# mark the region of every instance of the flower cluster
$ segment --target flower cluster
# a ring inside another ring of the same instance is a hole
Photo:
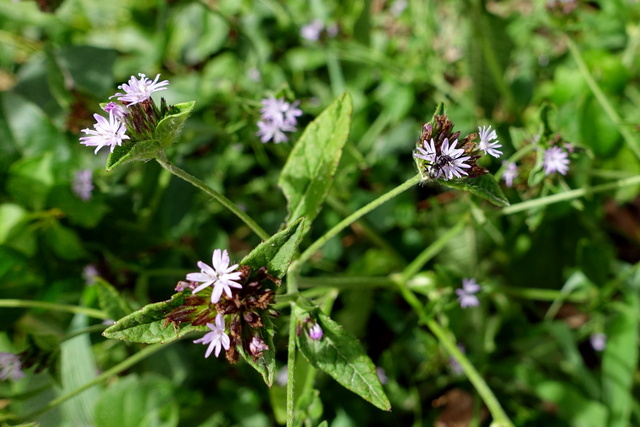
[[[10,379],[8,380],[16,381],[26,376],[22,370],[22,366],[20,358],[18,355],[12,353],[0,352],[0,380],[4,381]]]
[[[429,124],[424,124],[422,134],[416,145],[416,149],[413,155],[416,160],[420,172],[424,178],[449,180],[466,177],[476,177],[488,172],[485,168],[479,167],[476,163],[478,159],[486,154],[498,157],[503,153],[499,150],[500,146],[496,133],[491,127],[479,127],[479,134],[480,140],[477,144],[473,141],[479,136],[475,133],[468,135],[460,142],[460,132],[453,132],[454,125],[446,115],[438,115],[434,117],[433,125]]]
[[[568,174],[570,162],[569,155],[573,149],[572,145],[563,141],[559,135],[554,135],[549,142],[550,146],[541,152],[541,162],[537,163],[534,155],[526,157],[521,161],[527,170],[533,169],[538,170],[541,168],[545,176],[550,176],[556,173],[563,175]],[[512,187],[519,174],[519,166],[514,162],[503,162],[504,170],[501,179],[504,180],[507,187]]]
[[[93,187],[92,178],[93,172],[89,169],[81,169],[76,172],[73,182],[72,187],[73,191],[81,200],[86,201],[90,199],[92,195]]]
[[[238,348],[242,349],[254,360],[258,360],[269,347],[264,341],[265,315],[276,316],[277,312],[270,307],[276,295],[273,286],[281,284],[279,280],[269,275],[265,267],[254,271],[247,265],[231,264],[227,250],[214,249],[211,266],[201,261],[197,263],[201,271],[187,274],[186,280],[178,283],[176,290],[188,294],[184,304],[170,312],[164,321],[175,325],[188,322],[195,326],[207,326],[211,331],[193,342],[209,346],[204,357],[209,357],[213,352],[217,358],[223,348],[227,359],[230,363],[236,363],[239,357]]]
[[[265,143],[271,140],[276,143],[286,142],[288,139],[284,132],[296,132],[297,118],[303,114],[301,110],[297,107],[301,101],[296,101],[292,103],[287,102],[284,98],[277,98],[271,96],[262,100],[261,118],[257,123],[259,130],[257,133],[263,143]]]
[[[318,19],[315,19],[308,24],[301,27],[300,31],[300,35],[303,39],[314,42],[319,40],[325,27],[322,21]],[[326,27],[326,35],[332,38],[337,36],[339,30],[338,25],[334,23]]]
[[[139,78],[132,76],[128,82],[117,87],[124,92],[119,92],[109,98],[116,98],[116,101],[109,102],[103,109],[108,115],[108,119],[98,114],[93,114],[96,121],[92,129],[85,129],[81,131],[87,135],[80,138],[80,144],[96,147],[95,154],[103,147],[109,147],[112,153],[116,146],[120,146],[126,140],[138,141],[151,138],[158,122],[168,111],[163,99],[160,110],[151,99],[151,94],[157,91],[168,89],[168,80],[158,81],[161,74],[157,75],[153,81],[143,74],[139,74]]]

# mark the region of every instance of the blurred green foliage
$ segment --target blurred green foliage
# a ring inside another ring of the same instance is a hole
[[[503,190],[512,204],[639,175],[640,5],[630,1],[579,2],[566,14],[560,1],[535,2],[458,0],[447,2],[365,0],[357,1],[152,1],[112,0],[0,1],[0,297],[98,308],[108,289],[87,285],[82,272],[90,264],[122,297],[117,306],[133,308],[168,299],[177,283],[215,248],[228,248],[234,260],[242,259],[261,241],[230,212],[153,163],[133,163],[105,172],[106,154],[79,145],[80,130],[91,126],[99,105],[133,74],[161,75],[172,83],[161,95],[171,104],[197,101],[179,141],[166,152],[172,161],[233,201],[273,235],[287,218],[287,202],[277,183],[301,130],[283,145],[262,144],[256,135],[261,98],[273,94],[301,100],[301,129],[347,90],[353,100],[352,127],[327,200],[302,244],[306,247],[344,217],[415,175],[411,153],[422,127],[442,100],[458,130],[471,134],[480,125],[492,124],[497,130],[507,159],[546,130],[540,107],[547,104],[550,130],[577,147],[567,177],[535,177]],[[387,376],[385,387],[393,412],[382,412],[299,360],[295,370],[311,384],[297,402],[300,421],[312,426],[326,419],[330,425],[434,425],[437,421],[488,424],[487,413],[470,383],[450,365],[450,358],[389,281],[357,280],[399,273],[427,247],[462,221],[462,231],[444,245],[410,284],[434,316],[450,330],[517,426],[640,426],[638,399],[638,333],[640,236],[638,184],[561,203],[535,206],[511,215],[467,193],[426,184],[396,197],[326,244],[302,271],[312,292],[323,277],[339,278],[323,295],[339,290],[331,316],[362,341],[368,354]],[[281,383],[269,390],[250,366],[203,359],[203,349],[186,340],[169,346],[116,377],[37,417],[41,425],[152,426],[272,425],[284,422],[285,391]],[[1,308],[0,351],[19,352],[30,349],[33,365],[26,380],[0,383],[0,396],[12,403],[0,410],[0,422],[17,423],[11,414],[26,416],[126,359],[141,347],[100,337],[100,320],[51,309]],[[482,286],[479,308],[461,310],[454,299],[462,277],[475,277]],[[94,171],[91,200],[83,201],[71,190],[75,174],[83,168]],[[277,368],[286,363],[286,313],[276,322]],[[325,28],[317,41],[301,38],[301,28],[318,18]],[[589,346],[589,335],[603,331],[609,339],[601,353]],[[481,165],[499,174],[501,162],[492,158]],[[70,337],[73,332],[93,327],[92,333]],[[474,399],[465,407],[463,395]]]

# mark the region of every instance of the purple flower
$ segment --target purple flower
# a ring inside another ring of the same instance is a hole
[[[506,169],[505,170],[502,175],[502,178],[505,182],[508,187],[512,187],[514,179],[516,178],[518,174],[518,170],[517,165],[513,162],[507,164],[503,161],[503,165],[506,164]]]
[[[169,82],[168,80],[158,82],[160,75],[159,73],[152,82],[143,74],[139,73],[139,79],[137,79],[132,75],[127,85],[126,83],[117,87],[126,93],[117,93],[109,98],[110,99],[116,97],[119,101],[127,103],[128,106],[150,99],[152,93],[158,91],[167,89]]]
[[[450,145],[448,138],[445,138],[440,148],[441,152],[438,155],[433,137],[430,142],[423,141],[423,147],[417,147],[413,155],[428,162],[428,174],[432,179],[441,178],[447,180],[468,175],[469,174],[463,170],[472,167],[464,161],[471,159],[470,156],[464,156],[464,150],[456,148],[458,140],[453,141]]]
[[[497,158],[501,156],[502,152],[498,149],[501,145],[497,139],[496,131],[491,129],[491,125],[487,127],[478,127],[480,137],[479,148],[487,154]]]
[[[315,323],[309,330],[309,335],[312,340],[314,340],[319,341],[323,336],[323,331],[319,324]]]
[[[376,367],[376,373],[381,384],[385,384],[388,382],[388,378],[384,369],[380,367]]]
[[[297,118],[304,113],[298,108],[299,100],[292,103],[287,102],[284,98],[275,98],[271,96],[262,100],[261,116],[261,120],[256,123],[259,128],[257,135],[261,137],[261,141],[265,143],[271,140],[277,143],[289,141],[284,132],[293,132],[296,130]]]
[[[603,333],[595,333],[590,336],[590,343],[593,349],[599,352],[603,351],[605,349],[607,342],[607,336]]]
[[[97,153],[103,146],[109,146],[112,153],[116,145],[121,145],[122,141],[130,138],[125,134],[126,130],[124,124],[116,119],[112,110],[109,113],[109,120],[98,114],[93,114],[96,121],[94,125],[94,130],[88,129],[84,129],[81,131],[90,136],[80,137],[80,143],[84,145],[97,147],[94,153]]]
[[[97,277],[99,276],[99,272],[96,267],[92,264],[89,264],[84,267],[82,274],[83,279],[85,280],[85,284],[86,286],[90,286],[94,284]]]
[[[568,172],[570,162],[568,158],[568,154],[560,148],[555,146],[545,150],[543,160],[544,174],[549,175],[555,172],[559,172],[560,174],[564,175]]]
[[[85,201],[90,200],[92,193],[94,187],[92,183],[92,170],[88,169],[83,169],[78,171],[77,171],[74,177],[72,188],[75,194],[81,199]]]
[[[264,341],[260,338],[256,336],[253,336],[249,344],[249,349],[250,353],[252,356],[257,358],[262,356],[262,352],[269,349],[268,348],[268,347]]]
[[[203,345],[210,344],[205,354],[205,358],[209,357],[211,353],[215,350],[215,356],[218,357],[222,347],[226,350],[228,350],[230,346],[230,338],[225,332],[225,323],[221,314],[217,314],[215,321],[215,325],[207,322],[206,326],[212,331],[206,334],[200,339],[193,341],[195,343],[202,343]]]
[[[318,19],[314,19],[312,22],[306,25],[301,28],[300,33],[301,37],[307,40],[312,41],[317,41],[319,38],[322,31],[324,27],[323,23]]]
[[[226,250],[215,249],[212,256],[212,267],[199,260],[197,264],[202,271],[198,273],[188,273],[185,280],[202,283],[192,291],[193,295],[209,286],[213,286],[213,290],[211,296],[211,303],[216,303],[219,301],[223,291],[230,298],[232,298],[231,287],[236,288],[242,288],[242,284],[235,282],[241,278],[241,273],[236,271],[238,264],[230,265],[229,256]]]
[[[19,356],[15,354],[11,353],[4,352],[0,352],[0,380],[4,381],[9,379],[13,381],[17,381],[25,376],[24,372],[22,370],[21,362]]]
[[[463,281],[463,285],[461,289],[456,289],[456,293],[461,307],[462,309],[479,305],[479,300],[475,294],[480,290],[480,285],[476,283],[475,278],[468,279],[464,278]]]
[[[107,105],[102,109],[108,113],[111,112],[116,120],[123,122],[129,113],[127,109],[122,105],[112,101],[107,104]]]

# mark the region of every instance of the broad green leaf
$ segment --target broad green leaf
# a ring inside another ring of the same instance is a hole
[[[174,324],[165,321],[166,315],[176,308],[184,304],[184,295],[180,293],[173,295],[171,300],[150,304],[135,312],[119,320],[103,332],[103,336],[113,339],[119,339],[133,342],[152,343],[166,343],[174,341],[180,338],[189,332],[209,330],[206,326],[193,326],[187,323]]]
[[[607,407],[598,401],[589,399],[582,394],[580,389],[568,382],[563,382],[546,379],[536,384],[531,384],[537,394],[542,400],[552,402],[557,408],[559,418],[575,426],[594,427],[599,427],[607,425],[606,421],[607,417]]]
[[[126,316],[132,312],[132,310],[128,303],[122,297],[114,287],[102,278],[98,277],[95,280],[94,285],[97,291],[100,308],[108,315],[110,319],[120,319]]]
[[[269,274],[277,278],[282,278],[286,271],[296,252],[302,236],[305,222],[305,218],[299,218],[286,229],[279,232],[258,246],[239,263],[242,265],[248,265],[255,269],[266,266]]]
[[[607,426],[626,426],[631,425],[630,418],[632,408],[634,401],[632,390],[638,364],[638,314],[640,307],[638,296],[631,291],[626,299],[626,303],[616,304],[617,312],[608,330],[608,338],[602,362],[603,400],[610,410],[610,417]]]
[[[131,374],[112,384],[105,390],[96,404],[94,418],[95,426],[100,427],[169,427],[178,425],[179,411],[175,386],[168,379],[153,375],[146,375],[140,378],[135,374]]]
[[[345,144],[349,136],[352,108],[351,94],[345,93],[324,110],[314,121],[309,124],[295,145],[281,173],[278,183],[288,201],[289,216],[286,223],[291,223],[302,217],[307,217],[307,229],[321,210],[321,206],[329,191]]]
[[[499,185],[491,174],[486,174],[478,177],[465,179],[453,180],[437,180],[442,184],[449,187],[470,192],[475,195],[489,201],[495,205],[503,207],[505,206],[509,206],[510,204]]]
[[[305,326],[297,337],[298,346],[304,356],[313,366],[326,372],[342,385],[382,410],[390,411],[391,406],[377,375],[374,364],[366,354],[364,349],[358,340],[349,332],[343,329],[340,325],[318,310],[309,313],[296,308],[297,314],[294,318],[306,325],[306,320],[310,317],[320,325],[323,330],[323,337],[317,341],[310,338]]]
[[[158,124],[154,132],[154,136],[159,142],[161,148],[165,148],[175,142],[179,135],[186,120],[194,109],[195,101],[190,101],[173,105],[170,110],[172,113],[163,118]]]
[[[48,244],[59,257],[66,260],[73,260],[81,258],[87,255],[86,251],[80,238],[75,231],[62,225],[56,221],[51,224],[43,233]]]
[[[107,159],[106,170],[110,171],[117,167],[129,162],[136,161],[146,161],[154,158],[156,154],[161,148],[158,141],[154,139],[149,140],[132,142],[128,141],[123,142],[121,146],[116,146],[113,151],[109,155]]]

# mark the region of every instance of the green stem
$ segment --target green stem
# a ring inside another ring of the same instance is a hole
[[[467,377],[487,406],[494,420],[491,426],[509,427],[514,426],[502,408],[499,402],[491,390],[482,377],[465,355],[458,349],[456,343],[450,337],[453,335],[451,331],[446,330],[425,313],[424,307],[415,294],[408,289],[404,283],[399,283],[399,287],[402,294],[405,299],[418,315],[420,323],[425,325],[430,329],[450,355],[456,359],[464,371]]]
[[[358,210],[340,222],[312,244],[303,252],[298,260],[299,265],[303,264],[311,258],[316,251],[320,248],[328,241],[340,232],[366,214],[383,204],[420,182],[421,178],[419,173],[399,186],[391,190]]]
[[[427,247],[423,252],[419,254],[411,264],[406,268],[402,274],[402,281],[406,282],[418,273],[423,268],[425,264],[443,249],[445,245],[461,231],[466,225],[466,221],[459,221],[456,225],[448,230],[434,242]]]
[[[496,292],[504,293],[516,297],[533,300],[542,301],[554,301],[558,300],[576,303],[582,303],[590,301],[595,296],[591,293],[585,292],[571,293],[550,289],[525,288],[521,289],[517,289],[506,287],[495,287]]]
[[[75,396],[92,387],[125,370],[163,348],[164,344],[155,344],[146,347],[137,353],[98,376],[91,381],[72,391],[49,402],[43,407],[26,416],[25,419],[32,419],[50,410]]]
[[[174,165],[169,162],[163,152],[159,152],[156,158],[157,162],[164,168],[173,174],[195,186],[200,189],[220,203],[234,214],[240,219],[263,240],[267,240],[270,236],[251,218],[247,214],[242,211],[231,201],[223,195],[210,187],[200,180]]]
[[[634,185],[640,184],[640,174],[629,178],[623,179],[613,182],[602,184],[588,188],[584,188],[572,190],[548,196],[519,203],[503,208],[501,212],[503,215],[507,215],[552,204],[575,199],[596,193],[608,191]]]
[[[62,342],[67,341],[80,335],[82,335],[88,333],[101,332],[105,330],[108,326],[103,324],[98,324],[100,325],[95,325],[78,330],[73,332],[68,335],[64,336],[61,341]]]
[[[99,310],[85,307],[38,301],[11,299],[0,299],[0,307],[21,308],[34,308],[57,311],[61,311],[79,314],[84,314],[90,317],[106,320],[110,317],[105,313]]]
[[[288,343],[287,379],[287,401],[286,405],[287,415],[286,427],[294,427],[295,417],[295,375],[296,353],[296,344],[295,340],[297,331],[296,312],[295,301],[290,304],[291,308],[291,312],[289,332]]]
[[[299,277],[299,288],[314,288],[318,287],[344,289],[365,289],[377,287],[389,287],[395,285],[395,281],[389,277],[321,277]]]
[[[492,426],[513,426],[513,424],[503,409],[492,391],[479,373],[468,359],[458,348],[455,342],[451,339],[452,333],[446,330],[437,323],[434,319],[428,318],[423,318],[425,323],[438,339],[443,346],[451,356],[455,358],[464,371],[467,377],[487,406],[493,418]]]
[[[630,149],[631,149],[638,159],[640,159],[640,147],[637,140],[627,127],[622,125],[622,121],[612,105],[607,98],[593,77],[582,57],[578,48],[571,38],[565,35],[565,39],[567,43],[570,52],[579,69],[592,92],[604,111],[611,120],[625,140]]]

